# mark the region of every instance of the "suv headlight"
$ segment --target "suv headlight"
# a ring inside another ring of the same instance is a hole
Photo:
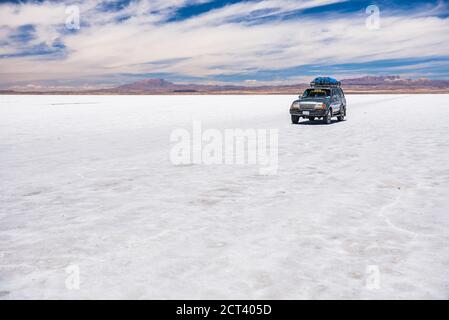
[[[324,103],[319,103],[315,105],[315,109],[326,109],[326,104]]]
[[[291,109],[299,109],[300,107],[300,106],[299,102],[293,102],[291,106]]]

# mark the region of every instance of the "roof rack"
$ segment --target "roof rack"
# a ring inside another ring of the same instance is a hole
[[[319,77],[315,79],[309,84],[313,87],[339,87],[341,86],[341,82],[336,80],[336,79],[329,77]]]

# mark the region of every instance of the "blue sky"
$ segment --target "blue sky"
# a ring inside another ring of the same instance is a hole
[[[388,0],[369,1],[321,0],[196,0],[42,1],[0,1],[0,88],[90,88],[116,85],[151,77],[160,77],[176,82],[253,84],[284,84],[308,81],[317,75],[330,75],[340,79],[368,75],[398,75],[409,78],[449,79],[449,6],[447,1],[410,1]],[[79,11],[80,29],[67,28],[67,22],[74,22],[73,13]],[[373,20],[372,11],[366,10],[369,5],[376,5],[379,10],[379,19]]]

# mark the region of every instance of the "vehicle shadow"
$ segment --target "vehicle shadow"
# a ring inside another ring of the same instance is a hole
[[[306,120],[298,123],[297,125],[321,125],[325,126],[330,124],[326,124],[321,120],[314,120],[312,121]],[[341,121],[335,120],[331,120],[331,125],[337,123],[341,122],[345,122],[346,120]]]

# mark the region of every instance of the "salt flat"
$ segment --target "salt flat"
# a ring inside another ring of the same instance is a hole
[[[449,95],[355,95],[348,97],[348,120],[328,125],[307,121],[298,125],[290,124],[288,109],[293,96],[0,96],[0,299],[37,298],[211,299],[215,298],[286,299],[449,298]],[[203,128],[279,129],[279,163],[277,175],[260,175],[256,166],[216,165],[173,165],[169,158],[171,147],[170,134],[181,127],[191,131],[193,121],[201,121]],[[73,265],[79,272],[79,289],[67,285]]]

